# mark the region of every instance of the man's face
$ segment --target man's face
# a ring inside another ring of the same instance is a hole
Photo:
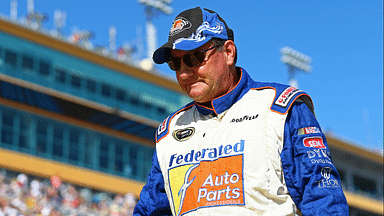
[[[218,48],[213,49],[206,52],[205,60],[199,65],[195,67],[188,67],[182,60],[180,69],[176,71],[176,75],[178,82],[181,87],[188,95],[192,99],[197,102],[202,103],[208,102],[227,93],[236,83],[234,83],[230,76],[229,67],[227,64],[227,57],[223,46],[224,51],[219,51]],[[171,57],[181,57],[190,52],[200,51],[205,50],[214,46],[213,42],[209,42],[195,50],[189,51],[171,50]]]

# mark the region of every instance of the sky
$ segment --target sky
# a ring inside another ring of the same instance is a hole
[[[238,56],[237,65],[243,67],[255,81],[275,82],[288,84],[287,66],[280,61],[280,49],[286,45],[312,58],[312,73],[297,72],[295,76],[300,88],[311,96],[314,103],[316,116],[323,130],[341,139],[362,147],[382,154],[383,150],[383,1],[379,0],[364,1],[360,0],[316,1],[300,0],[282,1],[243,0],[239,1],[225,0],[212,1],[202,0],[187,1],[183,0],[172,0],[170,5],[174,12],[170,15],[158,13],[152,20],[157,30],[157,47],[166,42],[173,19],[184,10],[198,6],[216,11],[234,32]],[[145,33],[146,18],[143,5],[134,0],[34,0],[34,10],[47,14],[48,20],[42,26],[47,29],[54,29],[54,10],[66,11],[67,16],[63,33],[68,37],[75,29],[92,31],[96,36],[90,40],[94,46],[108,46],[108,28],[113,25],[116,29],[116,45],[129,44],[137,48],[136,59],[147,59]],[[18,19],[26,18],[27,10],[27,0],[18,0]],[[10,16],[10,0],[0,0],[0,14]],[[156,67],[162,75],[174,78],[174,73],[165,64]]]

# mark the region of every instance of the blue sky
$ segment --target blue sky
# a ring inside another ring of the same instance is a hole
[[[153,21],[157,30],[157,42],[159,47],[166,42],[171,24],[176,15],[186,9],[199,6],[214,10],[222,16],[230,28],[234,30],[239,59],[237,65],[245,68],[256,81],[288,83],[287,67],[280,60],[280,49],[286,45],[311,57],[313,70],[311,74],[297,73],[296,78],[299,83],[299,87],[312,97],[317,118],[324,131],[332,132],[335,136],[366,148],[379,152],[383,150],[383,2],[379,0],[360,1],[362,0],[314,1],[299,0],[287,1],[283,0],[279,1],[244,0],[240,1],[222,0],[218,1],[196,0],[191,1],[173,0],[171,5],[174,11],[172,15],[157,15]],[[108,46],[108,30],[111,25],[115,26],[117,31],[116,40],[117,47],[124,43],[135,44],[140,43],[138,30],[142,29],[142,36],[145,36],[145,20],[144,7],[135,0],[34,0],[34,10],[48,14],[49,19],[43,26],[47,29],[53,29],[53,15],[56,8],[67,13],[66,25],[63,30],[64,34],[69,36],[74,28],[95,32],[95,37],[91,40],[94,45]],[[18,0],[18,18],[25,18],[27,11],[27,0]],[[10,15],[10,0],[0,0],[0,14]],[[163,64],[157,67],[165,75],[173,77],[174,73]],[[145,58],[146,51],[142,50],[137,56]],[[145,37],[141,46],[145,49]]]

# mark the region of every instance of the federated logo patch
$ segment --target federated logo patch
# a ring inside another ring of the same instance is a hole
[[[225,146],[223,145],[217,148],[207,149],[200,151],[192,150],[186,154],[175,154],[170,157],[170,168],[168,171],[169,182],[174,208],[176,215],[182,215],[189,212],[194,211],[200,208],[205,208],[217,206],[232,205],[245,205],[244,197],[243,164],[244,140],[233,145],[229,144]]]
[[[321,148],[322,149],[326,148],[323,142],[323,141],[322,137],[306,137],[308,138],[304,138],[303,143],[305,147]]]
[[[320,129],[317,127],[306,127],[304,128],[299,128],[298,131],[298,135],[310,134],[317,133],[321,133]]]
[[[174,138],[178,141],[185,141],[192,137],[193,136],[195,132],[195,128],[194,127],[190,127],[188,128],[176,130],[172,134]]]
[[[297,93],[302,92],[301,90],[297,89],[294,87],[288,87],[281,93],[275,103],[275,104],[280,106],[283,107],[288,107],[286,106],[290,103],[289,102]]]
[[[172,36],[177,34],[183,31],[192,27],[192,24],[186,19],[182,17],[177,17],[173,22],[172,26],[170,30],[169,35]]]

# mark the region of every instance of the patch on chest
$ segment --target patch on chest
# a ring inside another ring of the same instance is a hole
[[[233,145],[230,144],[216,148],[208,149],[205,152],[192,150],[185,155],[172,155],[170,164],[170,168],[168,171],[169,183],[174,208],[176,215],[180,215],[203,208],[231,205],[245,205],[244,196],[243,166],[244,156],[244,139]]]
[[[195,132],[195,128],[193,127],[189,127],[187,128],[176,130],[172,133],[173,137],[178,141],[185,141],[192,137],[193,136]]]

